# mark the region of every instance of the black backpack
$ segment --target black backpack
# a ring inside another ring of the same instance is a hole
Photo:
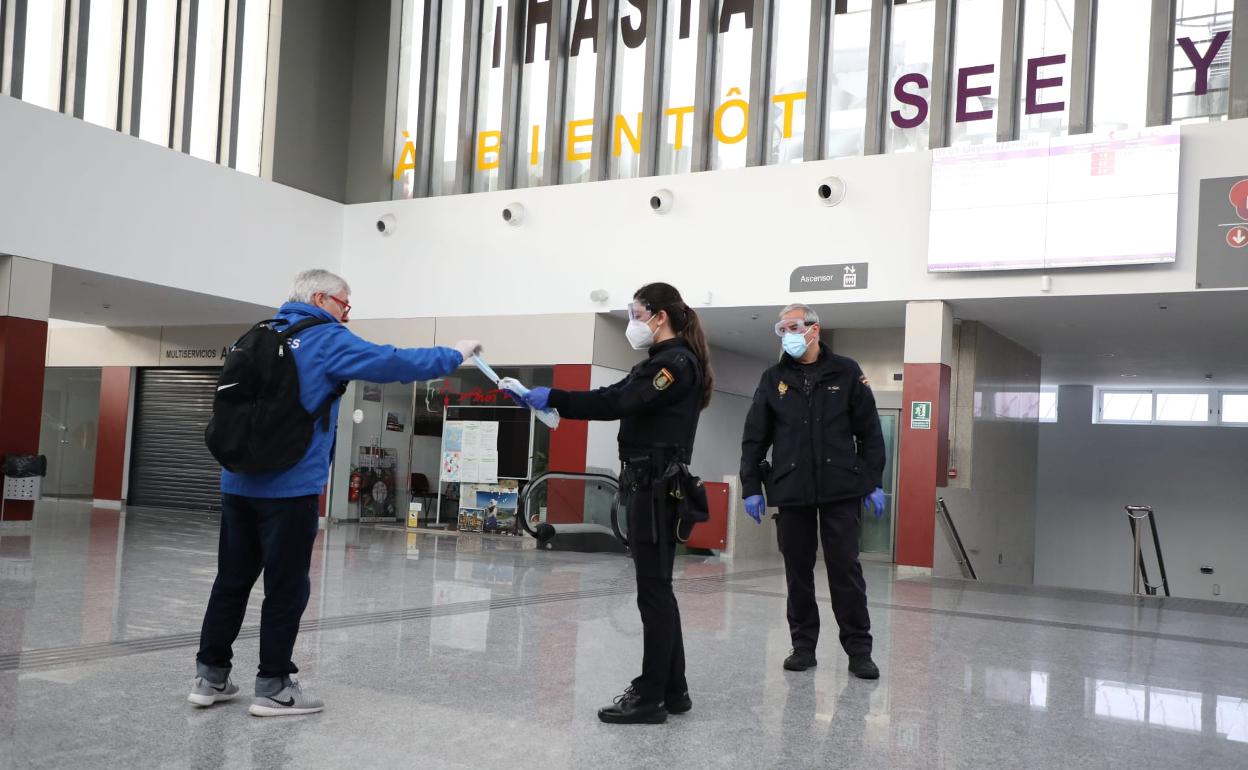
[[[320,318],[308,318],[279,331],[274,326],[289,323],[281,318],[257,323],[230,348],[215,392],[212,416],[204,433],[207,447],[220,464],[229,471],[248,474],[282,471],[291,468],[303,458],[311,442],[317,419],[324,420],[324,430],[329,430],[329,417],[332,407],[347,388],[344,382],[329,396],[315,414],[310,414],[301,404],[298,371],[287,341],[308,328],[331,321]]]

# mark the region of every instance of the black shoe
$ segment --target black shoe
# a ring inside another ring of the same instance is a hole
[[[870,653],[850,656],[848,670],[856,677],[861,679],[874,680],[880,678],[880,672],[877,666],[873,661]]]
[[[675,695],[670,695],[665,698],[665,705],[666,711],[670,714],[684,714],[688,712],[692,709],[693,705],[691,698],[687,690],[683,692]]]
[[[792,671],[803,671],[817,666],[814,650],[805,648],[795,648],[790,655],[785,660],[783,666],[785,670]]]
[[[624,693],[614,699],[613,705],[599,710],[598,717],[602,722],[614,724],[661,724],[667,720],[668,712],[661,701],[646,701],[630,686]]]

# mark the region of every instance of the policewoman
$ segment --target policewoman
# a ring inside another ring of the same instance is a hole
[[[685,660],[679,608],[671,585],[677,540],[686,539],[691,527],[680,489],[691,478],[688,472],[699,416],[711,399],[713,382],[707,343],[698,317],[672,285],[653,282],[637,291],[629,308],[630,320],[625,334],[633,349],[648,350],[648,358],[635,366],[624,380],[608,387],[580,392],[535,388],[524,399],[533,409],[556,407],[564,418],[621,422],[618,437],[622,497],[626,506],[629,543],[636,570],[639,608],[643,625],[644,653],[641,675],[609,706],[598,711],[602,722],[625,724],[665,722],[669,713],[687,713],[692,707],[685,675]]]

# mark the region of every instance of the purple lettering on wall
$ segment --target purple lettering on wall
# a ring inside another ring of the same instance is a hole
[[[894,110],[890,113],[892,121],[898,128],[905,129],[915,128],[920,125],[926,120],[929,110],[928,101],[921,94],[906,92],[906,86],[913,83],[920,89],[925,89],[929,87],[929,82],[926,76],[920,73],[908,73],[897,80],[894,89],[894,97],[901,103],[916,108],[916,114],[909,118],[903,116],[901,110]]]
[[[1194,68],[1196,75],[1194,95],[1205,95],[1208,91],[1208,74],[1211,64],[1230,34],[1230,30],[1224,30],[1215,34],[1205,55],[1200,55],[1191,39],[1187,37],[1179,38],[1177,42],[1187,56]]]
[[[1065,102],[1039,103],[1037,99],[1039,90],[1052,87],[1060,86],[1064,80],[1061,76],[1046,78],[1037,77],[1040,67],[1062,64],[1066,61],[1066,54],[1058,54],[1030,59],[1027,63],[1027,82],[1025,106],[1025,115],[1063,111],[1065,107]]]
[[[987,64],[960,68],[958,74],[955,122],[961,123],[993,118],[993,109],[988,109],[971,112],[967,111],[967,102],[969,98],[990,95],[992,90],[991,86],[968,87],[969,78],[977,75],[990,74],[995,71],[995,65]]]

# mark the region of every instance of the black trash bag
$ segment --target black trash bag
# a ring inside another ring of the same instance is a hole
[[[3,475],[7,477],[18,478],[45,477],[47,472],[47,456],[30,454],[12,454],[4,457],[3,466]]]

